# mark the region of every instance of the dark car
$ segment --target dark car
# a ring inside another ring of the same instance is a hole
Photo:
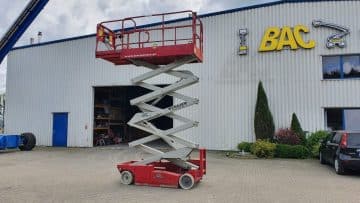
[[[327,163],[333,165],[336,173],[339,174],[345,174],[349,170],[360,170],[360,132],[348,132],[342,131],[340,132],[335,132],[330,135],[324,140],[322,142],[320,148],[320,153],[319,155],[321,164],[325,164]]]

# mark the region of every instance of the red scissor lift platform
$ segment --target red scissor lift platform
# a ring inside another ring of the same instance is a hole
[[[120,20],[106,21],[97,25],[96,57],[101,58],[118,65],[132,64],[131,59],[146,61],[152,64],[161,65],[169,64],[170,63],[185,56],[195,56],[198,60],[195,62],[202,62],[203,58],[203,36],[202,23],[197,17],[195,12],[189,11],[183,11],[181,12],[177,12],[161,14],[156,14],[148,16],[141,16],[126,18]],[[190,22],[182,25],[170,26],[165,22],[165,17],[180,14],[185,14],[187,13],[192,16]],[[146,28],[138,27],[135,21],[139,19],[141,20],[150,17],[159,17],[163,20],[159,23],[157,23],[152,27]],[[113,25],[115,24],[120,25],[120,28],[110,29],[105,25]],[[185,33],[186,37],[179,37],[179,33],[183,34]],[[157,35],[153,40],[152,35]],[[127,25],[132,26],[133,27],[124,27]]]
[[[103,59],[117,65],[133,64],[137,66],[139,61],[159,67],[168,65],[186,58],[193,58],[193,60],[187,60],[187,63],[201,63],[203,59],[203,31],[202,24],[195,12],[189,11],[176,12],[143,16],[139,16],[117,20],[103,22],[97,25],[96,48],[96,57]],[[117,165],[118,170],[122,175],[122,182],[126,184],[130,184],[172,187],[181,187],[185,189],[189,189],[196,183],[200,181],[206,172],[206,149],[199,149],[199,159],[191,159],[185,160],[191,165],[196,166],[187,168],[181,167],[171,161],[164,159],[144,164],[139,164],[139,161],[131,161],[122,163]],[[147,22],[147,18],[160,18],[160,22],[146,27],[137,25],[137,21]],[[181,21],[175,22],[171,25],[164,19],[185,14],[188,19]]]

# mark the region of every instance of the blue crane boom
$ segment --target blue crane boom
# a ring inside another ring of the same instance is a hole
[[[8,53],[16,43],[18,40],[34,20],[48,2],[50,0],[31,0],[27,5],[20,15],[17,19],[5,34],[1,40],[0,43],[0,64]]]

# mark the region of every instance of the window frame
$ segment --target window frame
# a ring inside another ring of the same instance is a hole
[[[325,145],[327,142],[331,142],[334,137],[336,133],[332,133],[326,137],[323,142]]]
[[[328,117],[327,111],[330,110],[336,109],[341,111],[341,129],[334,130],[336,131],[343,130],[347,130],[346,127],[346,123],[345,111],[348,110],[360,110],[360,107],[325,107],[323,108],[324,112],[324,120],[325,128],[326,130],[329,126],[327,125],[329,124],[328,121],[327,115]]]
[[[359,67],[360,65],[360,54],[347,54],[345,55],[323,55],[321,56],[322,62],[321,60],[322,66],[322,79],[325,80],[341,80],[356,79],[360,79],[360,76],[356,77],[345,77],[344,70],[344,57],[357,56],[359,57]],[[339,57],[339,61],[338,61],[340,69],[340,77],[338,78],[325,78],[324,75],[324,57]]]
[[[337,144],[339,144],[341,140],[342,136],[342,134],[340,133],[336,133],[334,137],[333,137],[331,142]]]

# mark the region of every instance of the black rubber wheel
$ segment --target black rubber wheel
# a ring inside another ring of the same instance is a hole
[[[25,133],[21,134],[21,137],[22,141],[23,141],[21,146],[19,146],[19,149],[22,151],[30,151],[35,147],[36,143],[36,138],[33,133]]]
[[[181,176],[180,175],[179,182],[179,186],[183,189],[189,190],[190,189],[193,187],[195,182],[193,176],[190,174],[186,173]]]
[[[335,158],[334,163],[334,168],[335,172],[339,175],[342,175],[346,174],[346,170],[345,169],[338,158]]]
[[[134,178],[133,174],[129,171],[122,171],[121,174],[121,180],[122,184],[129,185],[133,183],[134,179]]]
[[[321,151],[319,154],[319,159],[321,164],[326,164],[326,163],[323,157]]]

